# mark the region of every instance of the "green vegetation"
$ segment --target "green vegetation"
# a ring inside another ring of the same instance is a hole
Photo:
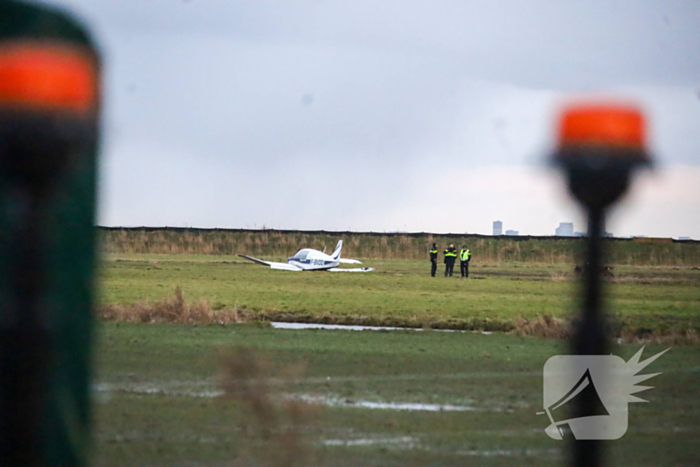
[[[107,254],[100,263],[99,313],[104,320],[98,341],[96,391],[96,466],[230,465],[262,466],[523,465],[563,465],[566,444],[549,439],[544,432],[548,420],[534,414],[542,409],[542,366],[549,357],[566,352],[566,341],[533,336],[567,337],[567,321],[577,306],[578,283],[569,263],[491,262],[478,257],[472,262],[470,279],[429,277],[427,260],[369,259],[363,263],[378,269],[368,274],[294,273],[271,270],[234,256],[130,254]],[[617,266],[606,282],[606,295],[614,331],[625,339],[613,345],[613,352],[628,360],[642,344],[622,341],[671,342],[675,347],[644,372],[664,372],[649,384],[656,388],[640,395],[651,403],[630,405],[630,429],[622,439],[606,444],[610,465],[649,466],[693,465],[697,458],[700,368],[697,347],[698,338],[700,270],[685,266],[661,267]],[[256,319],[413,326],[424,330],[378,332],[274,330]],[[649,356],[669,346],[650,344],[643,355]],[[468,329],[472,332],[439,332],[429,328]],[[282,261],[284,256],[263,256]]]
[[[97,353],[95,466],[220,466],[325,465],[329,466],[514,465],[563,465],[567,444],[549,439],[543,431],[549,421],[535,413],[542,410],[542,366],[550,356],[564,352],[563,341],[495,334],[408,331],[398,332],[298,331],[275,330],[257,325],[202,326],[108,323],[101,326]],[[675,347],[646,369],[645,373],[664,372],[650,381],[654,389],[640,394],[649,404],[630,404],[629,431],[622,439],[605,444],[609,465],[626,466],[696,465],[697,457],[700,368],[697,347]],[[463,409],[442,411],[370,409],[368,403],[403,403],[446,404]],[[641,346],[624,344],[612,349],[627,361]],[[651,345],[643,351],[646,358],[666,347]]]
[[[494,264],[474,259],[469,280],[428,276],[428,261],[368,260],[364,265],[376,267],[377,271],[365,274],[340,274],[321,272],[292,273],[272,270],[235,257],[158,255],[110,255],[101,262],[100,301],[102,306],[127,306],[141,301],[146,306],[173,296],[176,287],[180,287],[187,301],[221,313],[234,310],[241,318],[335,323],[494,330],[509,331],[517,328],[525,334],[558,335],[533,331],[531,324],[545,316],[566,320],[577,307],[575,297],[579,288],[569,265],[536,265],[528,263]],[[700,271],[689,268],[654,268],[618,267],[606,285],[615,332],[622,336],[673,335],[684,336],[700,328]]]
[[[325,247],[332,249],[340,238],[344,240],[343,256],[352,258],[421,260],[426,258],[429,247],[435,241],[442,250],[449,242],[458,245],[468,244],[478,261],[493,263],[511,262],[572,265],[580,260],[585,242],[580,238],[533,237],[496,237],[475,235],[439,234],[422,233],[414,234],[395,234],[340,232],[317,232],[262,230],[251,230],[140,228],[135,229],[99,228],[104,252],[115,254],[179,254],[228,255],[245,254],[259,256],[288,257],[300,248],[309,247],[321,250]],[[691,241],[675,242],[670,239],[607,239],[608,262],[615,265],[660,266],[700,266],[700,242]]]

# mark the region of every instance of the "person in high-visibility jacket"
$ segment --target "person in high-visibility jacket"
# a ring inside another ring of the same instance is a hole
[[[438,251],[437,247],[435,243],[433,243],[431,249],[429,250],[431,266],[431,277],[435,277],[437,267]]]
[[[471,257],[471,253],[467,246],[465,245],[460,252],[460,264],[461,276],[466,278],[469,274],[469,264]]]
[[[453,272],[454,264],[457,257],[457,253],[456,249],[453,244],[450,244],[448,248],[444,252],[445,273],[445,277],[452,276]]]

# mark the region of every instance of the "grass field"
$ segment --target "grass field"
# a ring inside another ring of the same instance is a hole
[[[565,465],[566,444],[549,439],[543,431],[549,421],[535,413],[542,410],[542,368],[548,357],[567,352],[566,340],[535,337],[545,314],[565,321],[576,307],[578,285],[568,265],[506,263],[496,264],[472,263],[471,279],[429,277],[426,261],[389,260],[364,262],[378,270],[368,274],[286,273],[245,262],[236,257],[110,254],[100,262],[99,307],[102,316],[134,318],[135,323],[105,321],[100,325],[96,361],[96,466],[284,466]],[[630,405],[630,429],[621,440],[605,443],[610,466],[697,466],[700,410],[700,348],[695,331],[700,323],[700,271],[685,267],[617,267],[606,285],[608,307],[624,340],[615,340],[612,352],[628,360],[642,345],[637,339],[648,341],[645,358],[672,345],[672,349],[643,372],[664,372],[648,383],[656,388],[639,395],[651,403]],[[422,330],[374,331],[279,330],[255,319],[342,323],[408,325]],[[188,324],[163,323],[191,309],[202,311]],[[221,316],[234,316],[241,323],[218,325]],[[431,328],[469,329],[464,332],[442,332]],[[163,308],[161,315],[138,315]],[[173,296],[179,287],[185,299]]]
[[[550,356],[564,352],[563,341],[492,334],[428,331],[376,332],[276,330],[248,325],[191,327],[183,325],[106,323],[101,327],[97,363],[96,404],[96,466],[124,466],[325,465],[329,466],[518,465],[564,465],[565,443],[549,439],[544,432],[548,420],[535,414],[542,409],[542,366]],[[652,380],[653,390],[641,394],[649,404],[630,404],[630,429],[621,440],[605,443],[611,466],[675,466],[698,465],[700,353],[694,345],[672,348],[644,372],[664,372]],[[642,346],[625,344],[614,347],[613,352],[627,359]],[[645,358],[665,348],[652,344],[645,349]]]
[[[344,274],[317,272],[292,273],[272,270],[235,257],[144,255],[117,255],[108,257],[101,263],[100,304],[105,305],[126,305],[141,301],[153,303],[171,296],[176,287],[181,287],[187,301],[204,301],[214,310],[234,309],[251,318],[317,322],[393,325],[465,329],[510,330],[524,320],[536,320],[545,315],[566,319],[577,306],[578,283],[568,265],[499,264],[472,263],[470,279],[435,277],[428,276],[428,261],[386,260],[365,261],[365,265],[378,268],[375,272],[364,274]],[[660,334],[683,334],[700,328],[700,271],[690,268],[619,267],[614,269],[615,277],[605,285],[609,295],[608,308],[618,332],[624,331],[631,335]]]

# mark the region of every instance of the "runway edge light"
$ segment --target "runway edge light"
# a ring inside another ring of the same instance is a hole
[[[569,191],[581,204],[587,213],[588,231],[586,242],[586,265],[582,290],[582,307],[575,323],[571,349],[573,355],[608,355],[610,337],[603,306],[603,299],[600,272],[605,263],[602,233],[607,209],[626,192],[632,173],[637,167],[650,165],[651,159],[646,149],[646,123],[642,112],[638,107],[624,103],[610,102],[602,103],[589,102],[569,105],[561,111],[557,130],[558,146],[552,157],[552,162],[563,169],[567,178]],[[603,464],[603,446],[598,439],[571,441],[571,465],[578,467],[596,467]],[[585,417],[597,403],[590,393],[577,398],[572,409],[573,418]]]

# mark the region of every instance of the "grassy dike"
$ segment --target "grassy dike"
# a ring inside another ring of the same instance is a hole
[[[100,308],[107,319],[134,321],[177,321],[184,311],[197,311],[205,322],[246,320],[271,320],[505,331],[548,336],[563,337],[567,334],[566,322],[578,306],[576,299],[579,285],[568,266],[524,263],[490,264],[475,260],[472,264],[470,279],[430,277],[428,261],[386,260],[368,260],[363,264],[378,268],[375,272],[365,274],[314,272],[293,273],[273,270],[233,257],[202,255],[109,255],[102,260],[100,271]],[[614,270],[615,277],[606,282],[607,303],[616,335],[633,338],[660,336],[697,337],[695,331],[700,329],[699,299],[700,271],[689,268],[661,268],[619,267]],[[174,297],[176,287],[182,292],[180,298]]]
[[[478,261],[494,263],[573,264],[580,262],[585,240],[579,238],[543,237],[498,237],[475,235],[416,233],[408,234],[309,231],[200,229],[190,228],[98,228],[103,251],[110,254],[132,254],[247,255],[287,257],[303,247],[332,250],[339,239],[344,239],[343,256],[351,258],[421,260],[426,258],[430,245],[435,242],[441,250],[451,243],[457,246],[468,245]],[[604,243],[607,250],[609,263],[615,265],[658,266],[700,266],[700,241],[674,241],[670,239],[606,239]]]

